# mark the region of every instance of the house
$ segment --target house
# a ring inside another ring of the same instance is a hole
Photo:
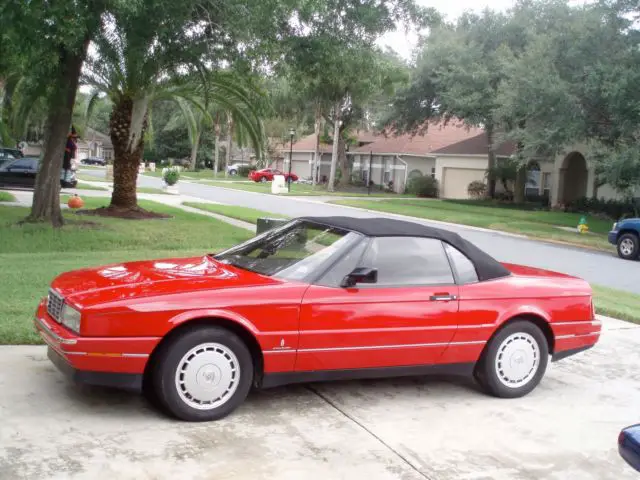
[[[96,157],[103,158],[108,161],[112,161],[114,157],[114,151],[112,143],[109,136],[93,129],[87,127],[83,136],[78,138],[77,143],[77,148],[75,161],[79,162],[84,159],[90,157]],[[24,144],[22,150],[24,155],[33,156],[40,156],[43,148],[43,142],[38,143]]]
[[[87,127],[82,137],[78,139],[76,157],[77,162],[89,157],[94,157],[103,158],[108,162],[113,160],[114,156],[114,149],[109,135],[104,134],[91,128]]]
[[[424,135],[376,135],[369,133],[358,133],[360,146],[351,149],[346,153],[352,159],[352,174],[359,174],[365,184],[369,178],[377,185],[388,185],[391,181],[393,190],[402,193],[411,177],[429,175],[438,180],[441,198],[456,199],[468,199],[467,187],[473,181],[485,181],[488,167],[488,139],[483,129],[466,127],[460,122],[453,121],[446,124],[432,122]],[[527,175],[526,196],[544,196],[549,198],[551,205],[565,204],[582,197],[594,197],[607,199],[620,199],[621,195],[609,185],[596,186],[595,165],[588,157],[586,145],[575,145],[553,158],[530,161]],[[311,135],[293,144],[292,171],[302,178],[310,177],[313,160],[315,136]],[[329,176],[331,160],[331,145],[321,144],[320,178]],[[497,161],[511,157],[515,152],[515,145],[509,142],[494,146]],[[284,169],[288,168],[289,150],[282,149]],[[497,191],[502,191],[502,185],[498,181]],[[640,189],[636,189],[635,196],[640,197]]]

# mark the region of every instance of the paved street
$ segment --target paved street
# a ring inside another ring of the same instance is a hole
[[[594,252],[581,249],[556,245],[495,233],[476,230],[462,226],[443,227],[461,234],[499,260],[505,262],[518,263],[557,271],[574,275],[583,278],[592,283],[640,294],[640,262],[625,261],[612,254]],[[306,198],[294,198],[240,191],[181,181],[179,185],[181,193],[217,202],[243,206],[292,216],[315,215],[319,216],[336,215],[344,215],[360,217],[389,216],[383,213],[371,213],[361,210],[323,203],[312,197]],[[140,176],[139,182],[141,186],[161,186],[162,180],[151,177]],[[87,170],[82,173],[90,173],[96,176],[104,177],[104,172],[99,170]],[[430,222],[415,220],[421,223],[430,224]]]
[[[202,424],[180,423],[157,414],[139,396],[102,389],[80,388],[68,382],[47,360],[43,346],[0,347],[0,415],[0,478],[29,480],[114,478],[119,480],[204,479],[298,479],[471,480],[620,480],[637,478],[637,474],[618,457],[616,440],[619,429],[640,421],[637,407],[640,402],[640,326],[605,320],[603,338],[593,350],[552,365],[541,385],[527,397],[507,401],[486,396],[464,379],[412,378],[294,386],[253,393],[240,409],[222,421]]]

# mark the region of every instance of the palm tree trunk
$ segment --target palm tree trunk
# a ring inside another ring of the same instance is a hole
[[[60,206],[60,175],[65,145],[72,118],[72,114],[82,66],[89,43],[88,36],[84,42],[83,47],[78,53],[72,53],[62,47],[59,57],[59,63],[58,78],[54,79],[55,85],[50,97],[46,126],[44,154],[40,163],[40,168],[37,176],[31,212],[25,221],[32,222],[50,222],[55,227],[61,227],[64,223]]]
[[[336,170],[338,159],[338,146],[340,134],[340,116],[341,102],[337,101],[334,107],[334,130],[332,150],[332,155],[329,179],[328,191],[333,192],[335,188],[334,187]]]
[[[233,143],[233,118],[229,113],[228,118],[228,131],[227,150],[225,158],[225,163],[224,174],[226,178],[228,175],[228,166],[230,165],[231,157],[231,151]]]
[[[312,179],[312,184],[316,185],[318,178],[318,173],[321,165],[320,150],[320,141],[321,127],[322,113],[320,107],[316,105],[314,126],[315,142],[314,153],[311,173]]]
[[[220,133],[221,129],[220,124],[220,116],[217,112],[214,128],[215,137],[214,158],[214,177],[218,177],[217,176],[219,165],[219,155]]]
[[[487,123],[485,128],[487,137],[488,145],[488,169],[490,173],[488,177],[488,185],[487,194],[489,198],[494,198],[496,189],[496,179],[493,173],[495,169],[496,165],[496,158],[494,146],[494,129],[492,123]]]
[[[137,125],[137,118],[143,111],[146,117],[146,104],[143,99],[134,101],[131,97],[124,96],[113,107],[110,124],[110,135],[114,150],[114,188],[109,208],[120,210],[138,210],[136,193],[138,170],[144,147],[143,137],[146,126],[146,118],[142,121],[142,125]]]
[[[199,149],[199,145],[201,136],[200,130],[195,134],[195,138],[193,140],[191,151],[191,155],[190,160],[193,171],[197,170],[197,164],[196,166],[197,158],[197,154]]]
[[[338,149],[339,163],[341,171],[341,177],[339,183],[339,185],[343,187],[349,185],[350,181],[350,170],[348,162],[348,158],[346,154],[346,145],[341,132],[339,138]]]

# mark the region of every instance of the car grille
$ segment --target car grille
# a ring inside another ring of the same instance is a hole
[[[59,322],[62,311],[64,305],[64,301],[63,297],[56,292],[50,288],[47,303],[47,311],[51,317],[55,320]]]

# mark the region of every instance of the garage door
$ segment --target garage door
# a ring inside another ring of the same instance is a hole
[[[443,168],[443,177],[442,186],[440,194],[441,198],[460,199],[465,199],[469,198],[467,190],[468,186],[474,180],[485,181],[485,170],[473,169],[447,168]]]

